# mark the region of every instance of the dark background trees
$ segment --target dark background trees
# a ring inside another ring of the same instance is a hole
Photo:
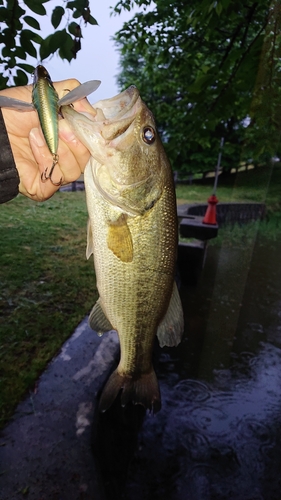
[[[281,88],[280,2],[276,0],[239,1],[223,0],[213,1],[155,0],[120,0],[115,8],[115,12],[137,5],[143,10],[133,16],[116,35],[115,39],[121,55],[120,73],[117,80],[121,89],[131,84],[137,85],[143,98],[154,112],[165,146],[174,168],[185,174],[189,172],[212,170],[216,165],[221,137],[225,137],[222,164],[225,171],[244,162],[265,163],[279,152]]]

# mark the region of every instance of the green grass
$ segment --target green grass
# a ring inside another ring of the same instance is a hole
[[[87,213],[84,192],[68,193],[58,193],[45,203],[37,203],[20,196],[11,202],[0,206],[0,236],[1,242],[0,265],[0,426],[4,424],[12,414],[17,404],[34,385],[39,375],[60,348],[62,344],[72,333],[77,325],[90,310],[97,297],[93,264],[92,259],[88,263],[85,258]],[[267,219],[259,225],[259,233],[271,238],[280,237],[281,231],[281,209],[280,202],[281,170],[276,164],[273,171],[264,169],[257,170],[224,179],[220,177],[217,195],[220,201],[265,201],[268,209]],[[177,187],[177,196],[180,203],[205,202],[212,193],[213,180],[209,180],[206,184],[181,185]],[[245,226],[228,228],[219,231],[219,238],[214,242],[219,245],[223,239],[231,244],[251,236],[251,231],[256,231],[255,223]]]
[[[220,202],[247,202],[249,201],[266,203],[268,211],[272,211],[281,210],[281,165],[277,163],[267,168],[260,168],[240,173],[235,176],[230,176],[226,177],[220,176],[218,182],[217,196]],[[191,203],[206,202],[208,198],[213,192],[214,179],[208,179],[201,183],[195,183],[191,185],[178,185],[176,189],[178,201],[180,203]]]
[[[267,168],[260,168],[246,172],[241,172],[236,175],[227,177],[219,177],[217,193],[218,200],[221,202],[262,202],[266,204],[266,218],[262,221],[255,221],[242,225],[235,224],[220,228],[217,237],[209,242],[210,245],[220,245],[242,247],[246,245],[258,236],[260,244],[267,244],[281,238],[281,165],[277,163]],[[178,185],[176,189],[177,195],[178,203],[195,203],[206,202],[213,189],[213,179],[209,179],[201,183],[197,183],[190,185]]]
[[[252,242],[256,240],[258,241],[259,245],[268,245],[281,240],[281,212],[275,212],[277,213],[270,212],[263,221],[253,221],[243,225],[236,224],[232,225],[227,225],[219,229],[217,237],[209,241],[209,245],[224,245],[224,247],[233,247],[240,248],[247,247]]]
[[[58,193],[50,200],[44,203],[36,203],[21,196],[10,202],[0,206],[1,221],[0,226],[1,243],[0,266],[0,421],[2,425],[12,413],[15,406],[33,384],[48,362],[56,353],[62,344],[71,334],[77,325],[89,311],[97,297],[93,264],[91,259],[88,263],[85,258],[87,213],[84,193]]]

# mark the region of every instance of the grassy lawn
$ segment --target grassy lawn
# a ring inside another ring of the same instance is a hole
[[[10,202],[0,206],[0,236],[1,242],[0,265],[0,426],[4,424],[12,414],[16,405],[28,390],[32,390],[38,376],[57,352],[64,341],[70,336],[77,325],[90,310],[97,297],[92,258],[88,263],[85,258],[87,213],[84,192],[69,193],[63,192],[55,195],[52,199],[42,203],[33,202],[21,196]],[[220,181],[217,194],[220,201],[265,201],[270,212],[275,212],[271,218],[272,234],[281,227],[280,204],[281,169],[276,166],[273,171],[267,170],[256,170]],[[209,180],[206,184],[181,185],[177,187],[177,195],[179,202],[205,202],[212,192],[213,181]],[[269,227],[267,221],[264,228]]]
[[[20,196],[8,203],[0,206],[1,221],[0,226],[1,249],[0,260],[0,421],[2,425],[11,414],[16,404],[33,385],[47,363],[58,351],[63,342],[68,338],[78,324],[89,311],[97,297],[95,285],[95,278],[92,259],[88,262],[85,257],[87,212],[84,193],[58,193],[50,200],[44,203],[37,203]]]
[[[249,201],[266,203],[268,211],[272,212],[281,209],[281,165],[276,163],[273,167],[255,169],[240,173],[235,176],[224,177],[219,177],[218,183],[217,196],[220,202],[247,202]],[[214,179],[206,179],[203,184],[198,182],[191,185],[178,185],[176,189],[178,202],[181,203],[191,203],[206,202],[208,198],[212,193]]]

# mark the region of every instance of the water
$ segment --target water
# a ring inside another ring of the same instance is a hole
[[[181,345],[176,348],[158,350],[158,364],[157,369],[162,395],[162,410],[154,417],[144,414],[141,409],[127,409],[127,418],[122,416],[118,434],[116,462],[126,455],[123,470],[117,476],[122,479],[117,490],[108,474],[107,481],[108,491],[118,493],[118,498],[140,500],[225,500],[279,500],[281,484],[280,472],[281,460],[281,270],[280,264],[281,242],[269,243],[255,238],[240,246],[209,246],[204,269],[196,288],[182,287],[181,293],[185,316],[185,334]]]

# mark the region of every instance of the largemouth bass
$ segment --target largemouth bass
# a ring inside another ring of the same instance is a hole
[[[155,126],[153,115],[142,101],[136,88],[130,86],[126,91],[111,99],[100,101],[94,105],[93,116],[87,117],[68,107],[63,109],[63,114],[79,138],[91,152],[91,158],[85,169],[84,177],[89,218],[88,229],[87,258],[93,253],[99,298],[90,314],[89,325],[100,334],[112,329],[118,332],[121,353],[119,365],[110,377],[103,391],[100,401],[100,408],[103,412],[109,408],[121,390],[121,403],[124,407],[130,401],[156,412],[162,407],[158,383],[152,364],[152,351],[156,334],[161,345],[175,346],[180,342],[183,329],[183,313],[177,288],[174,279],[178,232],[175,192],[171,168]]]

